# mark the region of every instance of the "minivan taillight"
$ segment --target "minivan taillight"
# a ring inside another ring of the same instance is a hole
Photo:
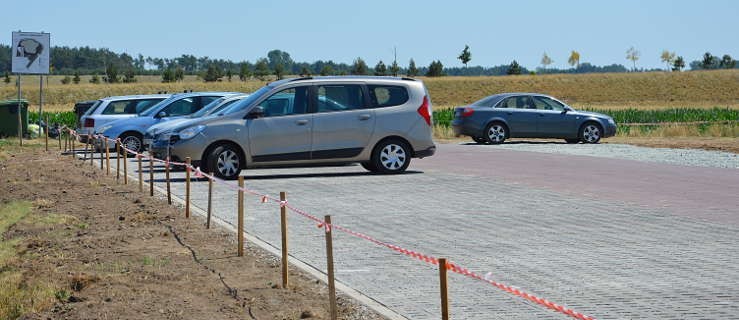
[[[94,127],[94,119],[90,118],[86,118],[84,122],[84,127]]]
[[[468,117],[472,115],[473,115],[474,111],[475,110],[469,107],[465,107],[462,111],[461,117]]]
[[[430,107],[429,105],[427,96],[424,96],[422,105],[417,109],[418,113],[422,116],[428,125],[431,126],[431,114]]]

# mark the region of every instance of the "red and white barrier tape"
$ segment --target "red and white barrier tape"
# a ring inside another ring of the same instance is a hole
[[[270,201],[277,203],[280,207],[284,207],[297,214],[317,223],[319,228],[324,228],[327,232],[333,228],[348,234],[387,248],[397,252],[433,265],[439,265],[438,258],[424,254],[382,241],[365,234],[334,224],[326,224],[323,220],[300,209],[292,206],[287,201],[283,201],[238,185],[233,184],[209,174],[202,172],[199,167],[194,167],[185,163],[181,163],[158,159],[135,151],[120,145],[128,152],[140,157],[150,158],[154,161],[162,163],[183,166],[195,172],[195,176],[200,178],[204,177],[224,185],[235,191],[241,191],[259,197],[262,203]],[[571,309],[542,298],[532,295],[510,286],[489,279],[489,275],[484,277],[466,268],[452,262],[447,262],[446,269],[458,274],[490,284],[504,291],[538,304],[550,309],[581,320],[596,320],[594,318],[575,311]],[[111,139],[101,135],[91,135],[97,139],[103,138],[109,141],[116,141],[120,143],[120,139]],[[81,136],[73,130],[69,129],[70,133],[78,137]]]

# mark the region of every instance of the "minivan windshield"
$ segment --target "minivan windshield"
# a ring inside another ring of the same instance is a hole
[[[243,110],[254,102],[259,99],[273,88],[270,86],[264,86],[253,93],[247,97],[240,101],[231,105],[228,109],[223,112],[227,112],[228,114],[236,112]]]

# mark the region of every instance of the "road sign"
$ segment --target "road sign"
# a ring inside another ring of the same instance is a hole
[[[50,58],[50,33],[25,32],[12,32],[12,72],[18,74],[49,74]]]

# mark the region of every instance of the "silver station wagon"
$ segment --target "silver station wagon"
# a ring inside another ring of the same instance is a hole
[[[231,106],[229,115],[205,118],[198,122],[190,122],[171,130],[169,134],[157,136],[152,143],[150,151],[155,157],[162,158],[169,156],[175,161],[182,161],[188,156],[206,172],[212,172],[223,179],[236,179],[244,168],[307,165],[326,163],[360,163],[368,171],[382,173],[401,173],[408,168],[411,158],[421,158],[433,155],[436,149],[432,137],[432,108],[430,98],[423,82],[408,78],[374,77],[309,77],[282,80],[271,83]]]

